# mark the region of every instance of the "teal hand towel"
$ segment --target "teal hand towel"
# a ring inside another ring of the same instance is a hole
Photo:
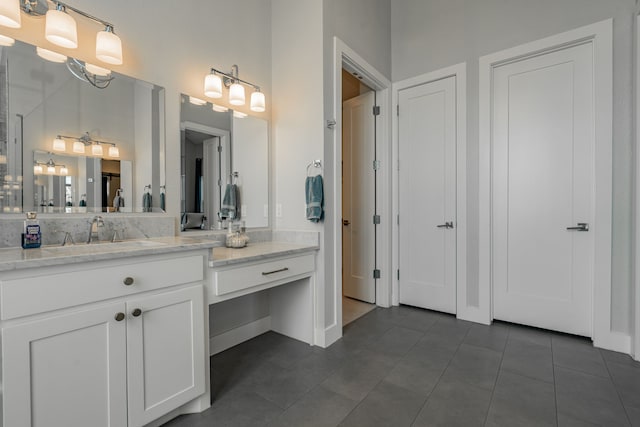
[[[311,177],[307,177],[305,183],[306,207],[306,218],[315,223],[320,222],[323,218],[323,180],[321,175]]]
[[[143,212],[151,212],[152,210],[152,196],[149,192],[145,192],[143,196]]]
[[[236,184],[227,184],[224,195],[223,200],[220,216],[223,219],[240,219],[240,213],[238,208],[239,204],[239,193],[238,188]]]

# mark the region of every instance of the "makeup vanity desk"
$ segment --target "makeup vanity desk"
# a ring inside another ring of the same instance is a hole
[[[235,249],[223,247],[213,248],[206,281],[208,301],[210,305],[219,303],[235,298],[258,292],[266,291],[269,295],[270,316],[268,320],[271,330],[312,345],[314,344],[315,295],[314,288],[315,261],[316,253],[319,248],[317,244],[306,244],[269,241],[265,242],[250,243],[246,248]],[[211,355],[239,343],[232,339],[229,343],[211,344]]]

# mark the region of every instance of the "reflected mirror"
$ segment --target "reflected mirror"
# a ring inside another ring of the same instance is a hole
[[[164,88],[116,73],[106,78],[108,84],[95,85],[79,78],[83,76],[83,64],[71,58],[61,63],[47,61],[38,56],[34,46],[17,41],[13,47],[0,47],[0,138],[0,213],[16,213],[32,210],[46,213],[119,212],[143,212],[163,209],[165,176],[164,153]]]
[[[203,229],[221,229],[228,226],[229,221],[244,221],[246,227],[269,227],[269,152],[268,121],[215,106],[220,111],[214,111],[212,104],[182,94],[181,102],[181,227],[183,231]]]

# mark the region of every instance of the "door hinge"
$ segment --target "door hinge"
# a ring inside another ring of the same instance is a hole
[[[381,223],[381,219],[380,215],[374,215],[373,218],[373,224],[375,225],[379,225]]]
[[[399,217],[399,213],[397,216],[397,225],[400,225]]]
[[[223,149],[221,145],[218,145],[217,149],[218,153],[221,153]]]
[[[376,116],[380,115],[380,106],[373,106],[373,115]]]
[[[381,164],[380,160],[374,160],[373,163],[373,169],[377,171],[378,170],[380,169],[380,162]]]
[[[398,268],[397,273],[397,279],[400,280],[400,271]]]
[[[397,116],[399,116],[399,104],[397,104]]]
[[[380,279],[381,277],[381,273],[379,269],[374,269],[373,272],[373,278],[376,279]]]
[[[217,184],[220,188],[222,185],[222,179],[218,179],[217,182]]]

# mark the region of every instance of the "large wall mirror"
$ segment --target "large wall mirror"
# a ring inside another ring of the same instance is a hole
[[[183,231],[202,229],[219,229],[227,227],[230,221],[243,221],[247,227],[269,227],[269,149],[268,122],[260,118],[218,107],[195,98],[181,95],[181,227]]]
[[[0,48],[0,200],[0,213],[17,213],[31,210],[47,213],[122,212],[145,212],[162,210],[166,201],[164,193],[165,171],[164,88],[117,73],[101,78],[87,71],[82,63],[71,58],[57,62],[46,60],[37,55],[35,46],[17,41],[14,46]]]

